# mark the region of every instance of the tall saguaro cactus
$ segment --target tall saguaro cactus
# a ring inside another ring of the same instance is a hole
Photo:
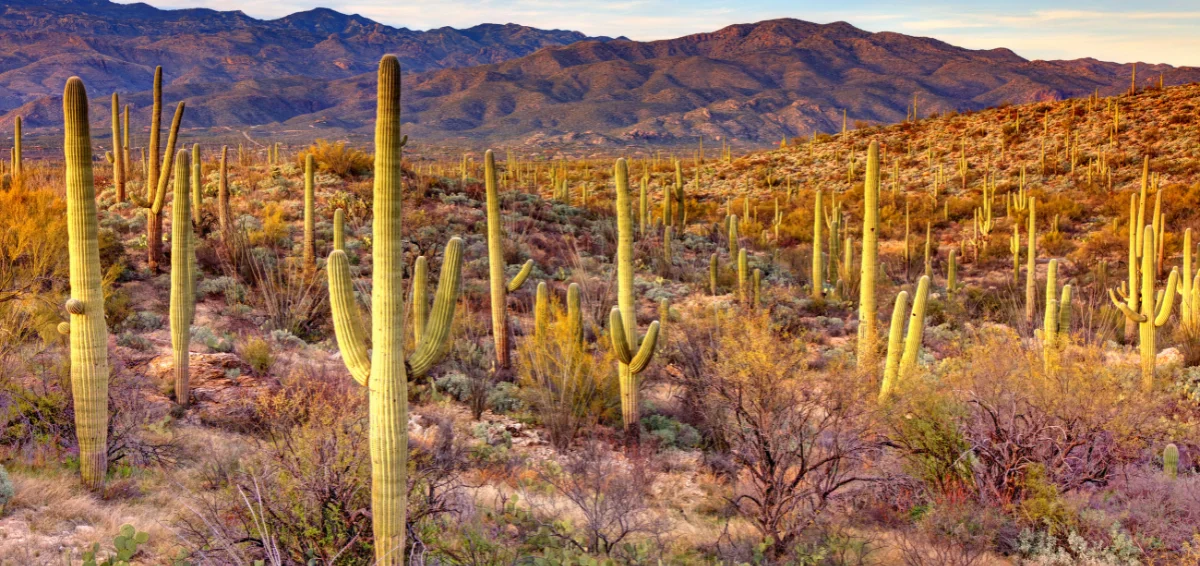
[[[67,81],[63,95],[65,175],[67,210],[70,296],[65,308],[70,315],[70,373],[74,403],[75,423],[80,455],[80,469],[83,483],[90,488],[100,488],[104,484],[107,465],[108,384],[110,370],[107,355],[107,329],[104,317],[104,301],[98,241],[98,222],[92,166],[92,153],[86,89],[81,79],[73,77]]]
[[[864,196],[863,236],[859,304],[859,323],[857,339],[857,362],[860,369],[870,368],[874,366],[878,336],[877,331],[877,313],[876,284],[878,276],[878,239],[879,235],[878,212],[879,188],[879,150],[877,141],[873,141],[869,144]]]
[[[1058,370],[1060,354],[1066,343],[1066,336],[1070,331],[1071,309],[1071,296],[1072,288],[1070,284],[1063,285],[1060,296],[1057,284],[1057,259],[1051,259],[1047,271],[1045,306],[1042,335],[1044,369],[1048,373]]]
[[[811,274],[812,282],[811,297],[816,300],[822,299],[824,295],[824,288],[825,268],[823,264],[822,248],[823,240],[822,236],[823,214],[822,191],[818,188],[815,193],[812,259],[812,267]]]
[[[618,232],[617,261],[618,307],[610,312],[610,336],[618,362],[618,373],[625,435],[635,434],[639,423],[638,404],[638,382],[636,376],[648,366],[653,356],[658,337],[659,321],[653,321],[643,339],[638,338],[633,278],[633,228],[628,181],[628,170],[626,160],[622,157],[616,161],[614,173],[616,184],[616,194],[615,203]]]
[[[147,156],[147,204],[148,208],[147,229],[148,267],[153,271],[157,271],[162,258],[162,212],[168,182],[174,161],[171,157],[174,153],[178,132],[186,104],[181,101],[177,107],[168,136],[165,154],[167,158],[162,160],[161,169],[159,165],[159,144],[162,101],[162,68],[157,66],[155,73],[153,95],[152,125],[150,135],[150,146]]]
[[[495,360],[496,370],[503,371],[510,367],[510,352],[509,329],[507,313],[507,295],[519,289],[525,282],[533,267],[533,260],[528,260],[514,277],[505,284],[505,267],[503,255],[503,231],[498,192],[494,153],[488,149],[485,153],[485,182],[487,207],[488,255],[493,337],[495,348]]]
[[[125,153],[122,146],[121,123],[119,117],[120,107],[118,94],[114,92],[112,96],[112,140],[114,161],[113,166],[113,176],[117,203],[124,202],[126,197],[126,186],[124,161]]]
[[[189,357],[190,333],[195,296],[191,237],[193,237],[189,196],[190,189],[189,174],[191,167],[189,156],[186,150],[180,150],[176,158],[175,169],[175,190],[172,209],[170,323],[176,402],[182,406],[187,406],[189,399]]]
[[[1027,235],[1028,241],[1026,263],[1026,299],[1025,312],[1027,325],[1032,329],[1034,321],[1036,308],[1036,244],[1037,240],[1036,229],[1036,198],[1030,197]]]
[[[202,172],[202,161],[199,144],[193,144],[191,156],[191,165],[188,170],[192,177],[190,189],[192,221],[196,229],[199,229],[201,223],[203,179]],[[175,167],[177,171],[183,171],[178,168],[178,162]]]
[[[404,330],[401,149],[407,139],[400,136],[400,65],[395,56],[385,55],[380,61],[375,141],[373,215],[372,354],[368,357],[367,342],[355,299],[347,255],[339,249],[331,252],[328,261],[330,300],[337,341],[347,367],[356,381],[369,389],[369,428],[372,471],[372,506],[375,564],[382,566],[403,565],[407,488],[407,377],[424,375],[444,354],[457,302],[463,243],[454,237],[447,244],[434,307],[421,342],[407,361],[404,357]]]
[[[314,188],[315,163],[313,153],[307,153],[305,160],[304,211],[303,232],[303,248],[302,253],[304,269],[314,270],[316,266],[315,253],[314,230],[315,221],[314,214],[315,201]]]
[[[218,186],[218,223],[222,240],[226,241],[230,238],[231,223],[230,225],[231,215],[229,200],[228,169],[228,146],[223,146],[221,153]]]
[[[1156,350],[1156,336],[1157,328],[1163,326],[1170,317],[1178,284],[1178,271],[1173,269],[1168,278],[1167,288],[1160,297],[1156,294],[1154,273],[1155,253],[1155,235],[1153,226],[1145,226],[1143,230],[1141,268],[1140,312],[1135,312],[1124,302],[1118,300],[1116,294],[1110,289],[1110,299],[1117,308],[1123,312],[1128,320],[1138,324],[1143,389],[1148,390],[1153,389],[1155,374]],[[1136,290],[1130,289],[1128,294],[1134,294]]]

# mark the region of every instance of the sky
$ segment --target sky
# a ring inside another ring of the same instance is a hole
[[[1106,0],[1058,0],[1054,2],[1028,0],[974,1],[783,0],[141,0],[161,8],[206,7],[221,10],[240,10],[256,18],[272,19],[319,6],[351,14],[359,14],[385,24],[413,29],[427,29],[445,26],[460,28],[483,23],[514,23],[541,28],[577,30],[591,35],[624,36],[637,40],[665,39],[713,30],[732,24],[788,17],[823,23],[843,21],[872,32],[889,31],[936,38],[961,47],[980,49],[1006,47],[1029,59],[1064,59],[1090,57],[1108,61],[1160,63],[1200,66],[1200,0],[1142,0],[1138,2]],[[135,0],[115,0],[125,4]]]

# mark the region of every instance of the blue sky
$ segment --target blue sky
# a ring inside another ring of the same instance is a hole
[[[389,25],[421,29],[444,26],[465,27],[481,23],[518,23],[537,27],[579,30],[592,35],[626,36],[640,40],[665,39],[698,32],[711,31],[730,24],[789,17],[824,23],[842,20],[869,31],[888,31],[934,37],[959,46],[981,49],[1007,46],[1026,58],[1055,59],[1090,56],[1109,61],[1200,65],[1200,0],[1144,0],[1140,2],[1061,0],[1052,3],[1023,0],[996,2],[930,0],[913,2],[865,0],[572,0],[142,0],[161,8],[204,7],[225,10],[240,10],[254,17],[273,18],[323,5],[347,13],[357,13]]]

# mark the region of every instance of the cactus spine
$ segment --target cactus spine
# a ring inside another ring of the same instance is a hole
[[[506,284],[504,280],[503,239],[503,232],[498,193],[494,154],[489,149],[485,154],[485,180],[487,207],[487,220],[489,264],[489,277],[491,301],[492,327],[495,349],[496,369],[502,371],[510,367],[510,349],[507,310],[507,294],[519,289],[525,282],[533,266],[532,260],[527,261],[518,273]]]
[[[1141,268],[1141,295],[1138,300],[1141,307],[1140,312],[1136,312],[1124,302],[1118,301],[1115,293],[1109,289],[1110,299],[1117,308],[1123,312],[1128,320],[1138,324],[1143,389],[1148,390],[1153,389],[1156,356],[1157,352],[1155,341],[1157,328],[1165,324],[1170,316],[1178,281],[1178,271],[1173,269],[1169,276],[1166,291],[1156,300],[1155,280],[1153,276],[1155,259],[1155,236],[1153,227],[1147,226],[1143,229]],[[1128,294],[1132,295],[1138,291],[1130,289]]]
[[[126,197],[126,185],[124,173],[124,151],[122,150],[121,135],[121,125],[119,117],[120,106],[118,93],[112,93],[112,122],[113,154],[114,158],[113,167],[113,176],[117,202],[124,202]]]
[[[408,139],[400,136],[400,64],[393,55],[385,55],[380,61],[374,164],[374,193],[372,315],[372,357],[368,357],[364,328],[357,309],[347,256],[340,250],[331,251],[328,262],[330,300],[337,341],[348,369],[357,382],[369,388],[369,427],[372,470],[372,513],[376,564],[386,566],[403,565],[407,484],[407,375],[422,376],[442,357],[447,343],[458,295],[463,241],[452,237],[447,245],[432,316],[414,353],[404,360],[404,335],[401,149]]]
[[[187,150],[180,150],[175,159],[175,195],[172,207],[170,322],[173,359],[176,403],[186,407],[189,401],[189,358],[190,330],[194,306],[194,279],[191,241],[192,233],[190,204],[188,196],[190,192],[189,173],[191,166]]]
[[[860,369],[871,368],[875,362],[875,350],[877,342],[877,317],[876,284],[878,276],[878,241],[879,155],[878,142],[872,141],[868,149],[867,168],[864,192],[863,243],[862,249],[859,312],[859,323],[857,341],[857,362]]]
[[[1164,475],[1172,480],[1177,479],[1179,455],[1178,447],[1174,443],[1170,443],[1164,448],[1163,455],[1163,463]]]
[[[305,168],[303,238],[303,264],[305,269],[312,270],[316,268],[315,255],[314,228],[315,221],[314,214],[315,203],[314,188],[315,162],[314,157],[310,152],[305,159]]]
[[[98,242],[98,222],[92,166],[92,153],[86,89],[81,79],[73,77],[67,81],[63,95],[65,175],[67,210],[70,297],[65,306],[70,316],[70,373],[74,403],[76,431],[80,454],[80,470],[84,485],[94,489],[103,487],[107,465],[108,384],[107,329],[104,318],[104,300]]]
[[[610,312],[610,336],[618,361],[618,372],[624,428],[626,435],[636,434],[639,421],[638,408],[638,383],[635,377],[649,365],[655,349],[659,330],[659,321],[652,322],[643,340],[638,339],[633,279],[633,236],[627,164],[623,157],[616,161],[614,176],[616,183],[615,203],[618,231],[617,262],[618,306]]]
[[[908,318],[908,329],[905,337],[903,326],[909,298],[907,291],[901,291],[896,298],[889,327],[889,336],[884,376],[880,393],[880,399],[886,398],[899,382],[908,378],[915,367],[922,341],[927,301],[930,283],[930,277],[922,276],[918,283],[915,300]]]

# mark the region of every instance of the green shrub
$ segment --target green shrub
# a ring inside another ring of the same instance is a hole
[[[256,375],[264,375],[270,370],[273,365],[275,360],[271,345],[265,340],[256,337],[250,339],[242,346],[241,357],[251,368]]]
[[[4,467],[0,464],[0,513],[2,513],[8,503],[12,499],[15,494],[15,491],[12,483]]]

